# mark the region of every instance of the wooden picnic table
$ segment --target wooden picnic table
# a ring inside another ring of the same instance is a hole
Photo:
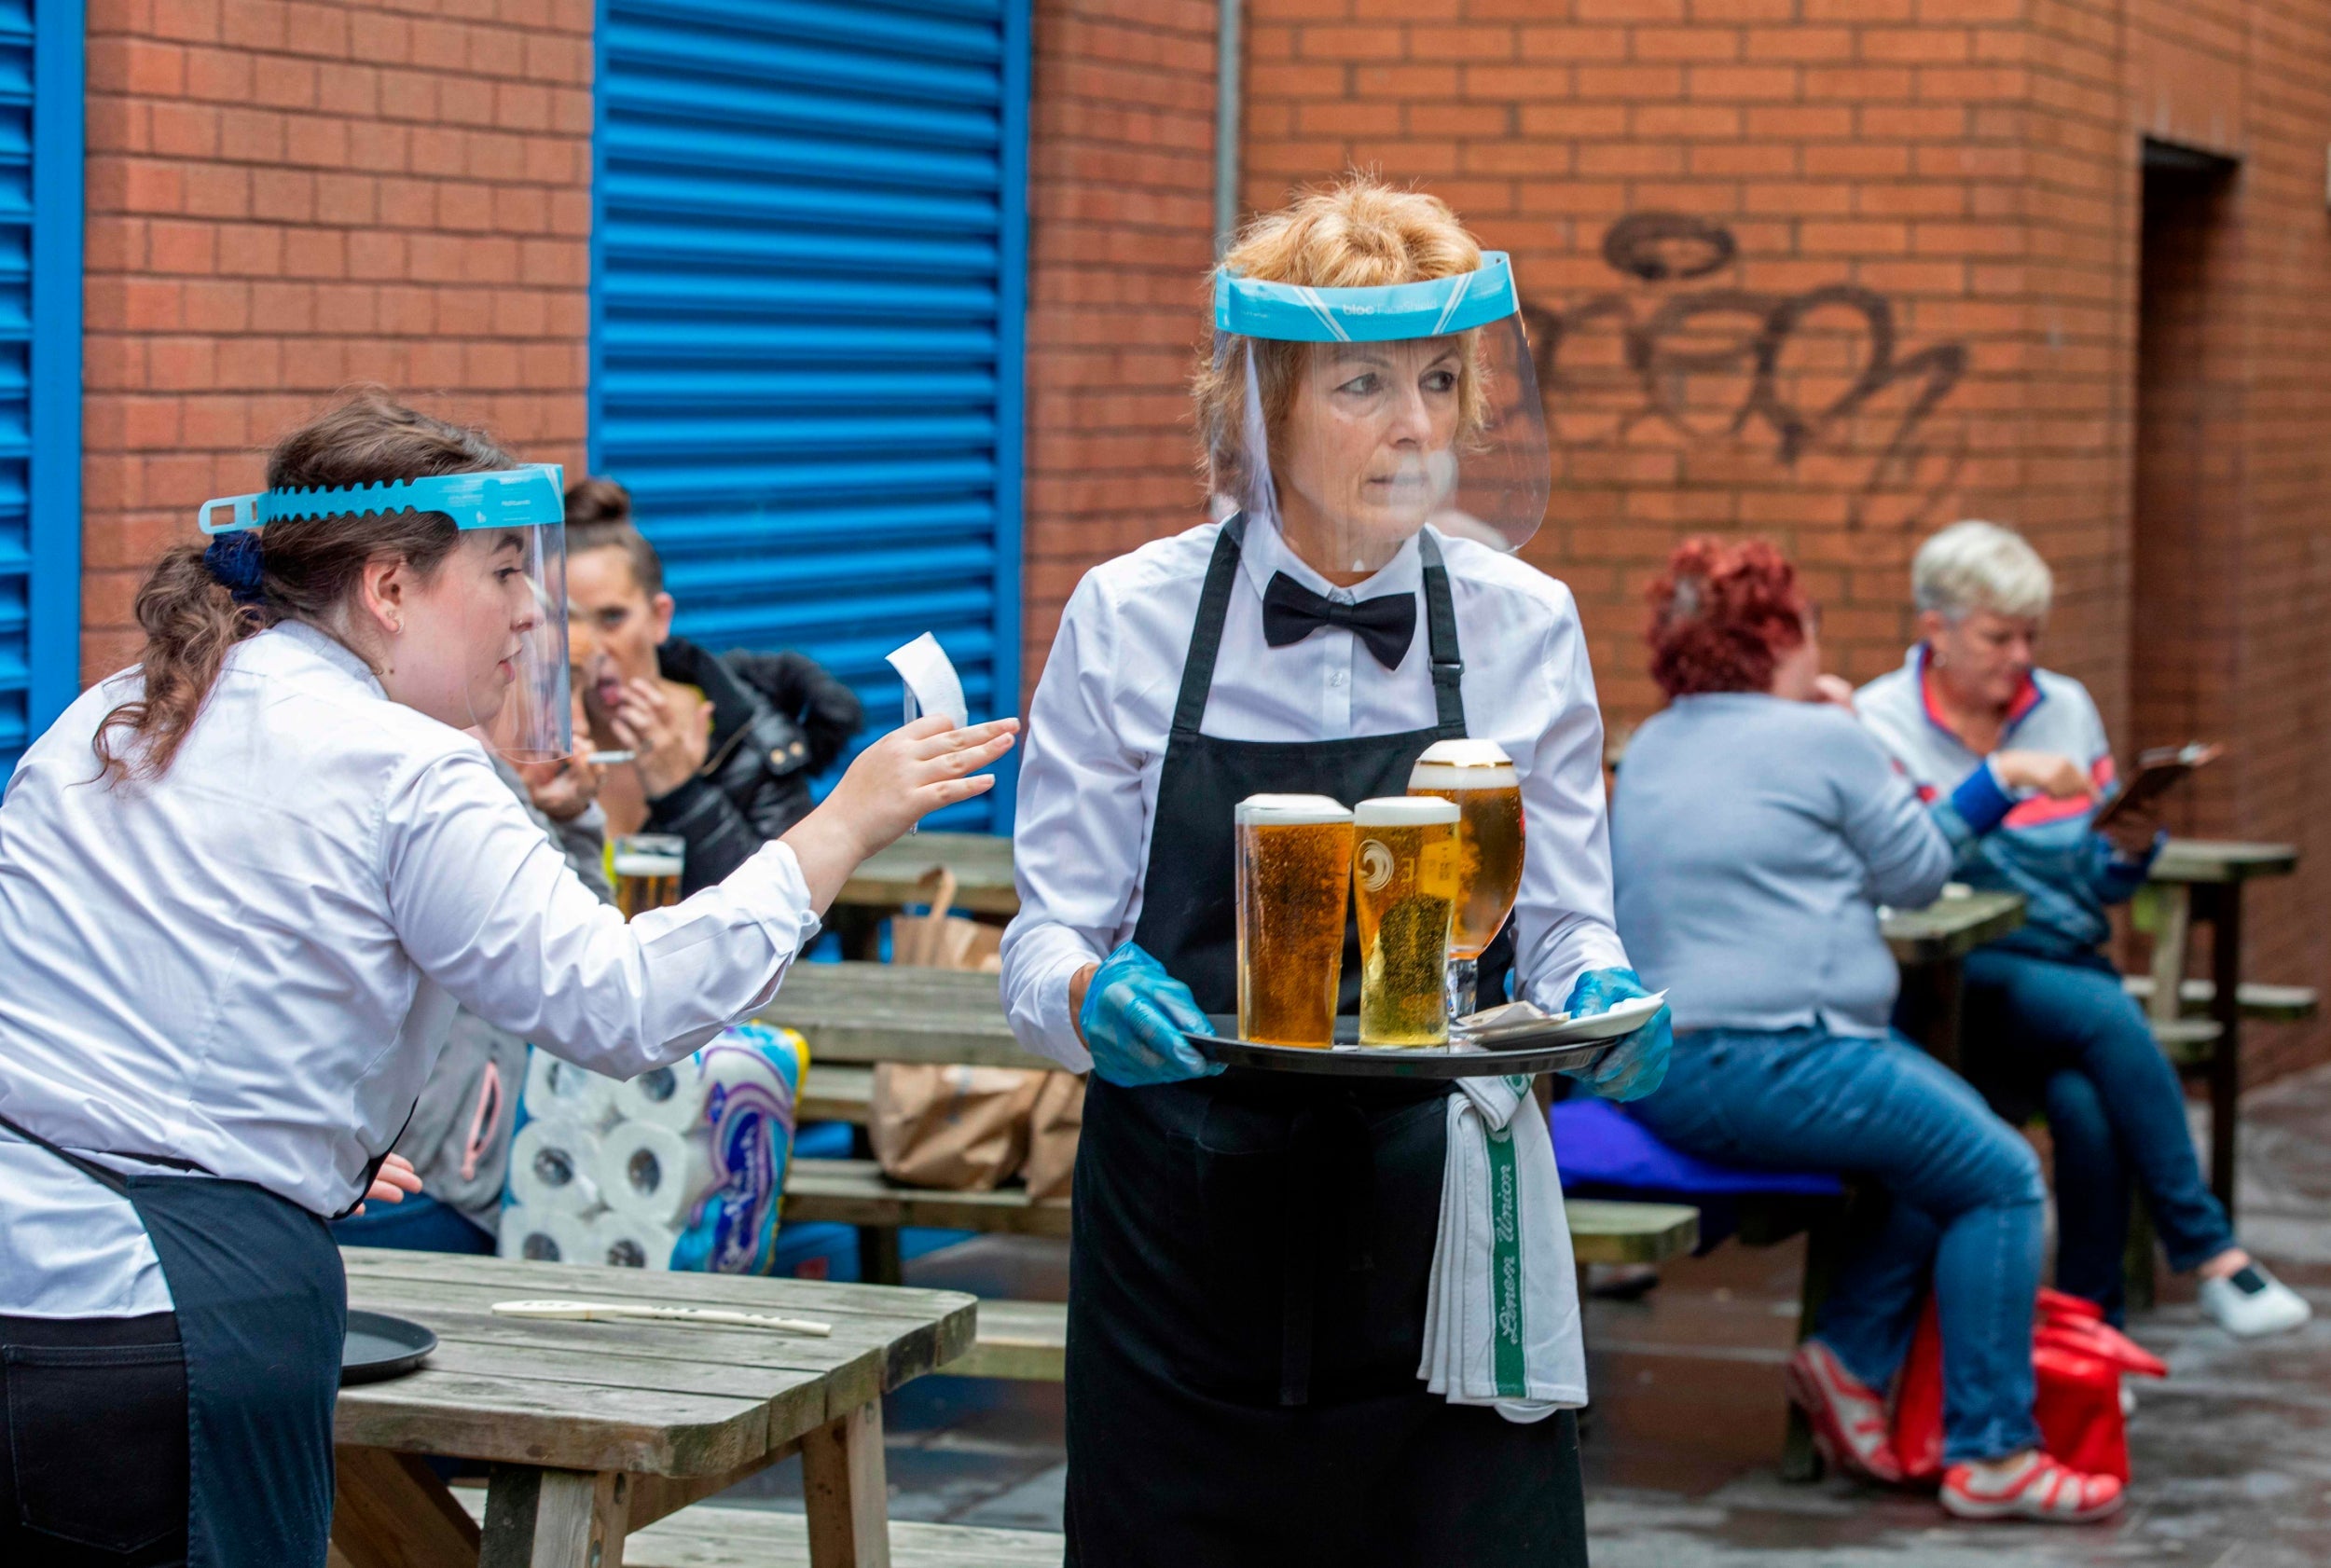
[[[1939,1061],[1956,1070],[1960,1067],[1965,957],[1977,947],[2011,932],[2024,922],[2024,901],[2021,895],[1957,890],[1919,910],[1885,912],[1881,928],[1900,967],[1908,1032]]]
[[[763,1022],[796,1029],[808,1045],[814,1080],[818,1064],[916,1061],[1043,1069],[1057,1069],[1058,1064],[1021,1049],[1005,1021],[996,974],[847,960],[839,963],[797,964],[788,971],[775,998],[758,1015]]]
[[[767,1278],[689,1275],[400,1251],[345,1248],[350,1303],[420,1321],[438,1335],[439,1347],[416,1373],[342,1390],[337,1408],[338,1498],[333,1529],[335,1564],[368,1568],[620,1568],[626,1534],[798,1451],[803,1456],[810,1561],[821,1568],[879,1568],[890,1563],[881,1407],[884,1393],[963,1356],[974,1341],[976,1300],[959,1293]],[[543,1297],[732,1307],[829,1323],[831,1337],[694,1325],[518,1319],[493,1315],[493,1301]],[[456,1457],[492,1464],[482,1529],[418,1455]]]
[[[2241,1005],[2242,891],[2250,879],[2291,875],[2297,865],[2297,849],[2292,845],[2172,838],[2156,860],[2149,877],[2163,901],[2158,926],[2155,985],[2161,998],[2155,1009],[2157,1018],[2175,1019],[2191,921],[2206,922],[2212,927],[2212,993],[2208,1011],[2217,1028],[2207,1067],[2211,1121],[2211,1183],[2230,1221],[2235,1214],[2238,1102],[2241,1082]]]
[[[1005,919],[1017,911],[1018,898],[1014,875],[1012,841],[1008,835],[927,832],[908,835],[862,862],[839,893],[825,923],[839,936],[846,958],[869,960],[878,956],[879,927],[885,915],[928,899],[920,881],[931,869],[944,866],[954,873],[958,884],[950,907],[990,920]]]

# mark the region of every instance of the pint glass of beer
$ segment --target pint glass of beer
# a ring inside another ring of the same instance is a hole
[[[1325,796],[1264,794],[1249,797],[1234,807],[1238,1028],[1241,1038],[1276,1045],[1324,1048],[1331,1046],[1340,981],[1353,844],[1352,812]]]
[[[1459,888],[1459,805],[1433,797],[1405,796],[1364,800],[1356,809],[1352,879],[1358,915],[1362,977],[1359,1040],[1365,1047],[1419,1047],[1445,1045],[1449,1038],[1444,977],[1455,907]]]
[[[1459,888],[1447,971],[1448,1008],[1453,1020],[1475,1011],[1478,960],[1509,916],[1519,890],[1524,857],[1524,823],[1518,775],[1505,750],[1490,740],[1457,739],[1436,742],[1425,751],[1412,771],[1409,794],[1450,800],[1459,807]]]
[[[637,833],[615,836],[611,846],[611,866],[617,906],[628,921],[644,911],[680,902],[681,881],[684,866],[685,840],[678,835]]]

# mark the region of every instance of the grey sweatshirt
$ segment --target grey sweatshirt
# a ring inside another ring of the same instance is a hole
[[[1898,970],[1880,931],[1876,906],[1921,907],[1938,895],[1953,860],[1950,840],[1873,737],[1842,709],[1747,692],[1682,696],[1636,729],[1619,768],[1610,814],[1617,919],[1621,937],[1648,987],[1667,990],[1677,1030],[1720,1027],[1772,1030],[1823,1024],[1834,1032],[1868,1036],[1884,1032],[1898,988]]]
[[[489,1231],[497,1231],[517,1105],[528,1065],[528,1042],[462,1008],[454,1014],[444,1048],[426,1080],[411,1119],[394,1148],[412,1162],[424,1181],[423,1190]],[[614,901],[603,861],[604,818],[596,804],[570,822],[557,822],[535,808],[522,778],[499,757],[491,759],[498,774],[582,880],[605,901]]]

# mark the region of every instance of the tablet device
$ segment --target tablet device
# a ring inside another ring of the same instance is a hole
[[[2220,746],[2193,742],[2181,747],[2157,748],[2141,752],[2137,760],[2137,771],[2125,789],[2099,811],[2092,822],[2095,829],[2103,830],[2128,811],[2159,799],[2179,784],[2195,770],[2215,760],[2224,750]]]

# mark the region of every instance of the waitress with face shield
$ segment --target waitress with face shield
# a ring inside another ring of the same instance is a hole
[[[1507,960],[1520,998],[1584,1013],[1641,994],[1612,926],[1598,710],[1571,594],[1513,556],[1541,520],[1551,483],[1542,415],[1507,258],[1484,252],[1439,199],[1356,176],[1253,224],[1216,275],[1213,349],[1194,380],[1197,418],[1221,517],[1095,569],[1073,592],[1033,702],[1014,840],[1022,910],[1004,939],[1002,989],[1017,1038],[1091,1078],[1076,1176],[1067,1381],[1069,1559],[1097,1564],[1583,1563],[1575,1420],[1583,1373],[1510,1411],[1429,1394],[1419,1368],[1449,1139],[1446,1086],[1220,1070],[1181,1036],[1234,1009],[1234,809],[1251,795],[1400,796],[1427,747],[1465,736],[1500,746],[1521,777],[1527,848]],[[1597,1089],[1616,1098],[1649,1092],[1663,1072],[1668,1026],[1659,1011],[1602,1064]],[[1523,1303],[1576,1342],[1576,1299],[1565,1267],[1558,1299]],[[1353,1011],[1360,969],[1347,931],[1341,1011]]]
[[[912,724],[868,748],[819,809],[715,887],[627,924],[581,883],[499,778],[473,729],[517,763],[570,754],[560,482],[555,466],[516,463],[487,438],[366,393],[291,433],[270,454],[268,490],[203,508],[210,543],[168,550],[135,603],[147,640],[140,664],[88,690],[22,757],[0,809],[0,1561],[322,1565],[333,1496],[332,1421],[344,1330],[345,1281],[325,1220],[418,1183],[383,1159],[409,1114],[457,1004],[565,1059],[622,1079],[682,1057],[769,1000],[855,862],[937,807],[983,791],[1014,721],[954,731],[944,719]]]

